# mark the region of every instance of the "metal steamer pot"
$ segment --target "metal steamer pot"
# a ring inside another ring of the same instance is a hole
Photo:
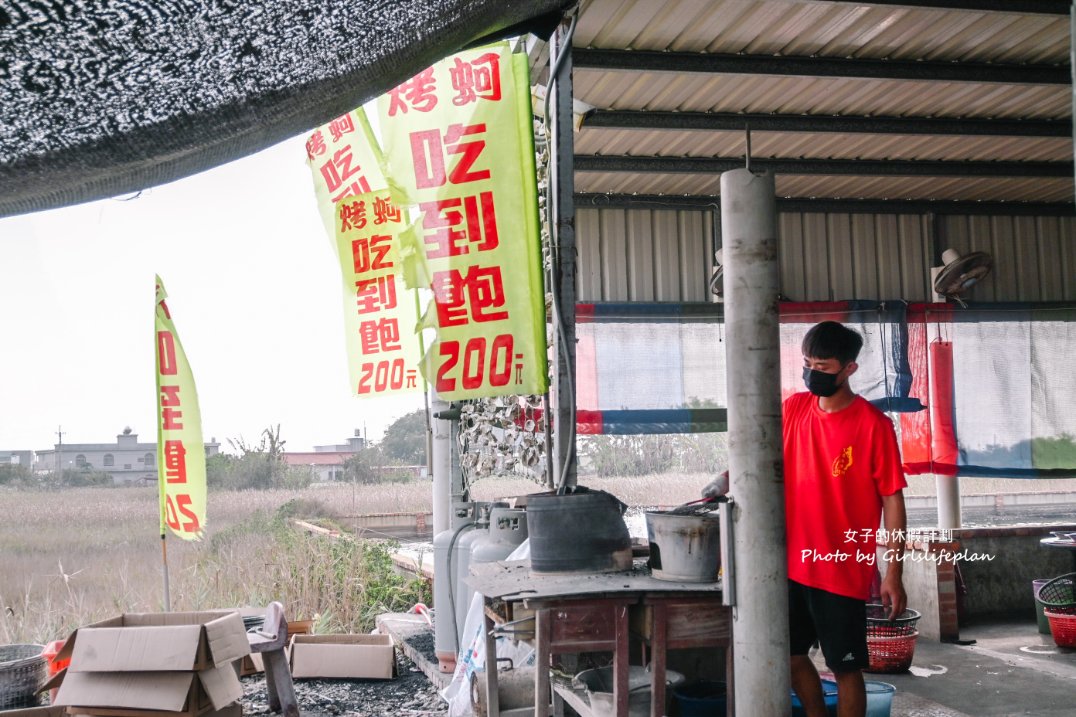
[[[632,567],[631,539],[623,517],[627,506],[610,493],[578,486],[563,495],[551,492],[528,495],[526,503],[527,523],[530,541],[531,569],[533,573],[616,572],[627,570]]]

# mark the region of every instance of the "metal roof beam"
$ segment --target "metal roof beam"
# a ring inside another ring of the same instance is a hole
[[[948,10],[963,10],[1025,14],[1069,15],[1071,4],[1070,0],[829,0],[833,2],[841,2],[859,5],[877,5]]]
[[[752,55],[573,48],[573,60],[577,69],[623,70],[657,72],[797,76],[953,82],[1053,85],[1071,85],[1069,66],[974,63],[963,62],[887,60],[853,58]]]
[[[1055,162],[912,160],[806,159],[772,159],[751,157],[752,167],[769,170],[778,174],[793,175],[916,176],[997,177],[1073,177],[1074,166],[1072,161]],[[616,173],[714,174],[744,167],[743,157],[687,157],[575,155],[575,171]]]
[[[585,116],[582,126],[627,129],[734,131],[743,131],[748,124],[753,131],[773,132],[850,133],[912,135],[997,136],[1072,138],[1072,122],[1068,120],[1017,120],[970,118],[881,117],[870,116],[755,114],[594,109]]]
[[[819,198],[777,198],[778,211],[798,212],[888,214],[929,214],[996,216],[1076,216],[1076,204],[1060,203],[917,200],[831,199]],[[649,195],[577,193],[575,199],[576,207],[609,208],[720,210],[720,197],[705,195]]]

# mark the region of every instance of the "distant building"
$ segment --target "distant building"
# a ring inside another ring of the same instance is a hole
[[[52,449],[37,451],[33,467],[34,472],[40,474],[60,470],[88,468],[109,474],[115,484],[157,483],[157,443],[139,443],[137,435],[127,428],[119,435],[115,443],[79,444],[71,443],[55,444]],[[219,453],[220,444],[214,439],[204,445],[207,457]]]
[[[344,476],[344,462],[355,454],[354,452],[324,451],[314,452],[286,452],[283,457],[288,466],[300,468],[308,468],[314,482],[326,482],[342,480]]]
[[[366,439],[362,435],[359,429],[355,429],[353,436],[348,438],[346,444],[314,446],[314,452],[319,453],[344,453],[350,455],[359,452],[365,448],[366,444]]]
[[[344,464],[346,460],[364,449],[366,445],[366,440],[361,434],[360,429],[355,429],[353,436],[348,438],[345,444],[314,446],[314,452],[284,452],[284,459],[287,465],[300,468],[309,468],[314,482],[326,482],[342,480],[344,476]]]
[[[0,465],[21,465],[31,470],[34,460],[34,452],[29,450],[0,450]]]
[[[287,465],[298,468],[308,468],[315,482],[328,482],[344,480],[344,463],[350,458],[364,449],[367,444],[359,429],[355,429],[353,436],[348,438],[346,444],[314,446],[314,452],[284,452],[284,459]],[[426,466],[385,466],[381,470],[394,473],[408,473],[417,478],[426,476]]]

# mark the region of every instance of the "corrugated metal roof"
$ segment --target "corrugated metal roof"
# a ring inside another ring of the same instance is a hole
[[[813,198],[934,199],[947,200],[1054,202],[1072,200],[1072,180],[1053,178],[876,177],[805,175],[777,175],[776,180],[778,197]],[[720,174],[601,173],[577,172],[575,177],[576,191],[587,193],[699,195],[719,195]]]
[[[880,116],[943,116],[947,117],[1062,118],[1071,116],[1071,91],[1065,86],[990,84],[834,78],[787,77],[587,70],[581,69],[575,71],[575,96],[592,106],[605,108],[658,110]]]
[[[907,61],[940,61],[1064,66],[1069,60],[1069,22],[1065,16],[930,9],[800,0],[671,0],[584,0],[573,44],[583,48],[796,57],[820,57]],[[597,108],[660,111],[908,117],[929,117],[1066,120],[1072,117],[1072,93],[1069,85],[724,74],[587,69],[574,70],[575,97]],[[1072,142],[1069,138],[754,132],[752,156],[765,158],[1021,161],[1072,161]],[[1072,201],[1072,179],[981,177],[830,177],[820,176],[778,176],[779,196],[1038,201]],[[585,123],[575,138],[577,155],[736,157],[744,154],[745,139],[739,132],[665,129],[643,130],[589,127]],[[718,194],[717,175],[577,172],[577,191],[620,193]]]
[[[1073,143],[1071,138],[966,137],[954,136],[850,134],[830,133],[778,133],[753,131],[752,136],[752,153],[754,157],[807,157],[833,159],[884,159],[1065,161],[1072,159]],[[746,149],[744,132],[693,130],[626,130],[596,128],[580,134],[576,140],[576,153],[583,154],[659,156],[728,157],[742,156]]]
[[[584,0],[574,42],[576,46],[624,49],[840,57],[955,60],[993,62],[1066,64],[1069,50],[1069,31],[1067,17],[994,13],[791,0],[748,2],[744,0],[673,0],[665,3],[651,0]]]

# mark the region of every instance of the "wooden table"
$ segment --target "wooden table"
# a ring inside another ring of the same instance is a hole
[[[488,658],[495,651],[494,623],[499,622],[522,624],[532,613],[534,620],[533,642],[536,654],[535,717],[547,717],[550,694],[549,669],[552,655],[596,651],[613,652],[614,696],[617,717],[628,717],[628,659],[629,637],[633,632],[651,647],[651,716],[662,717],[665,711],[666,650],[693,647],[722,647],[731,651],[731,608],[723,605],[720,583],[686,583],[655,580],[642,562],[628,572],[597,574],[532,575],[528,561],[473,564],[467,583],[486,598],[487,699],[490,717],[499,715],[496,662]],[[732,655],[727,654],[726,664],[731,687]],[[490,607],[495,601],[502,605],[501,613],[495,613]]]

